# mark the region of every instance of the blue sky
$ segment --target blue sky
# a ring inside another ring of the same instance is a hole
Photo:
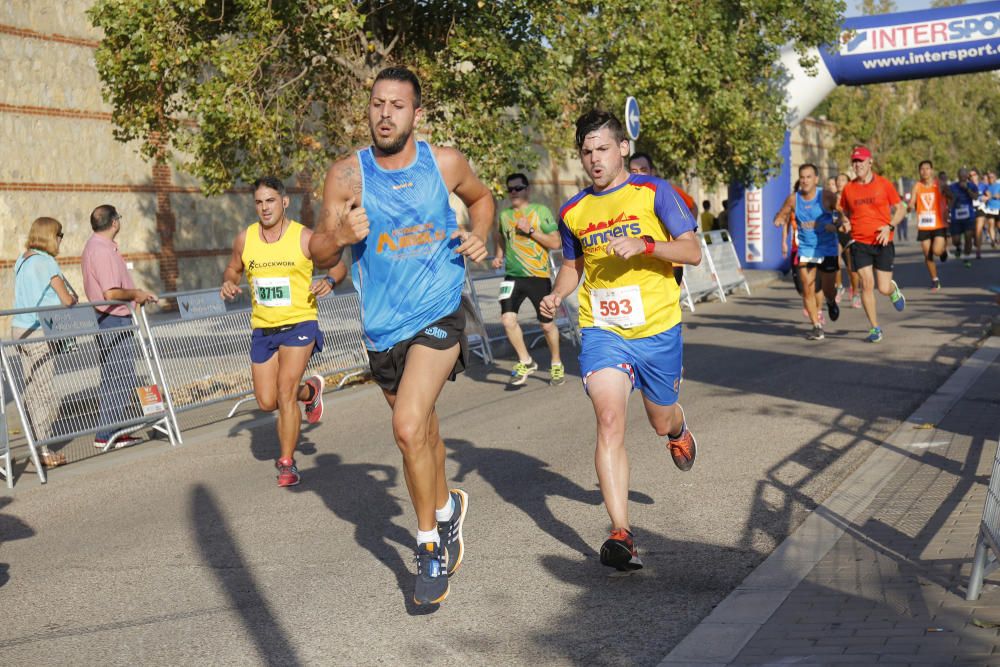
[[[931,7],[931,0],[895,0],[897,11],[909,11],[927,9]],[[847,0],[847,16],[856,16],[861,14],[858,8],[860,3],[855,0]]]

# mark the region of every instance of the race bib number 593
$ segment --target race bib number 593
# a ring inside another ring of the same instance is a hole
[[[590,293],[592,316],[596,327],[606,327],[633,328],[645,324],[646,320],[639,286],[625,286],[625,287],[601,289],[592,289]]]

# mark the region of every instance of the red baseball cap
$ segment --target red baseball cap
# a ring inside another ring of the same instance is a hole
[[[858,145],[860,146],[855,147],[851,155],[851,161],[871,159],[872,155],[871,151],[867,147]]]

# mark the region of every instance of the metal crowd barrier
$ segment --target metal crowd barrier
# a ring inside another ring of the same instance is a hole
[[[251,313],[249,305],[228,305],[220,296],[217,288],[203,290],[163,294],[160,299],[176,299],[178,307],[176,312],[151,317],[143,307],[139,313],[153,345],[155,362],[162,371],[165,397],[175,420],[177,413],[221,402],[236,401],[227,416],[233,416],[242,403],[253,400],[253,385],[250,371]],[[306,370],[307,375],[318,374],[336,379],[338,388],[369,368],[361,327],[359,294],[350,293],[341,295],[328,295],[317,300],[319,327],[325,338],[324,350],[311,358]]]
[[[9,437],[7,425],[6,404],[5,390],[6,382],[6,375],[0,371],[0,474],[4,477],[8,488],[13,488],[13,462],[9,444]]]
[[[694,303],[715,294],[722,303],[726,302],[726,295],[739,287],[743,287],[749,296],[750,290],[728,231],[717,230],[699,234],[702,250],[702,263],[696,267],[684,265],[681,294],[681,300],[693,313],[695,309]]]
[[[741,286],[749,297],[751,292],[734,245],[728,231],[724,230],[717,230],[703,233],[703,252],[706,247],[721,290],[727,294]]]
[[[973,564],[967,588],[966,600],[971,601],[977,600],[981,593],[985,578],[999,567],[1000,549],[1000,441],[998,443],[980,525]]]
[[[103,430],[112,431],[112,436],[100,450],[104,453],[116,445],[123,436],[144,427],[152,427],[166,434],[173,446],[179,441],[175,424],[161,398],[163,382],[153,365],[149,341],[143,336],[132,304],[111,301],[45,308],[5,310],[0,315],[37,314],[42,327],[30,337],[0,340],[0,364],[21,421],[31,460],[42,483],[46,483],[46,473],[39,456],[39,449]],[[100,328],[93,306],[125,306],[130,313],[131,325],[114,328]],[[84,458],[78,448],[71,451],[65,446],[58,452],[76,460]],[[11,484],[8,451],[4,473]]]
[[[503,270],[478,271],[471,267],[466,272],[465,293],[470,299],[482,330],[482,334],[472,333],[467,336],[474,351],[478,349],[481,357],[489,364],[495,359],[491,344],[508,339],[501,320],[501,305],[498,299],[499,288],[504,276]],[[554,320],[560,335],[579,347],[580,337],[576,314],[571,304],[564,300]],[[522,331],[531,349],[545,337],[536,319],[532,324],[522,324]],[[549,257],[553,281],[558,270],[557,260],[561,263],[561,253],[552,252]],[[492,257],[485,262],[492,261]]]

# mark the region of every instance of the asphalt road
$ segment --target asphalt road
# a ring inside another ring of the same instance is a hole
[[[808,341],[801,306],[789,281],[686,313],[684,407],[701,449],[694,470],[681,474],[646,423],[639,399],[631,402],[628,442],[632,464],[632,519],[646,569],[629,577],[610,576],[595,555],[609,528],[593,469],[594,418],[568,351],[573,377],[562,387],[551,388],[540,376],[514,392],[505,388],[508,359],[498,369],[476,368],[445,389],[438,409],[449,452],[448,473],[470,493],[466,560],[445,603],[435,610],[411,605],[413,519],[383,398],[371,385],[329,395],[324,423],[304,430],[299,462],[304,483],[292,489],[276,488],[272,464],[276,449],[271,418],[247,411],[227,421],[203,415],[178,449],[151,443],[54,470],[43,488],[27,473],[0,501],[0,654],[6,664],[344,664],[655,664],[734,587],[972,351],[995,307],[985,286],[1000,282],[1000,255],[992,254],[969,271],[953,260],[941,268],[945,292],[931,295],[913,243],[899,248],[898,276],[909,302],[901,315],[879,300],[886,337],[880,345],[866,344],[863,312],[846,308],[823,342]]]

